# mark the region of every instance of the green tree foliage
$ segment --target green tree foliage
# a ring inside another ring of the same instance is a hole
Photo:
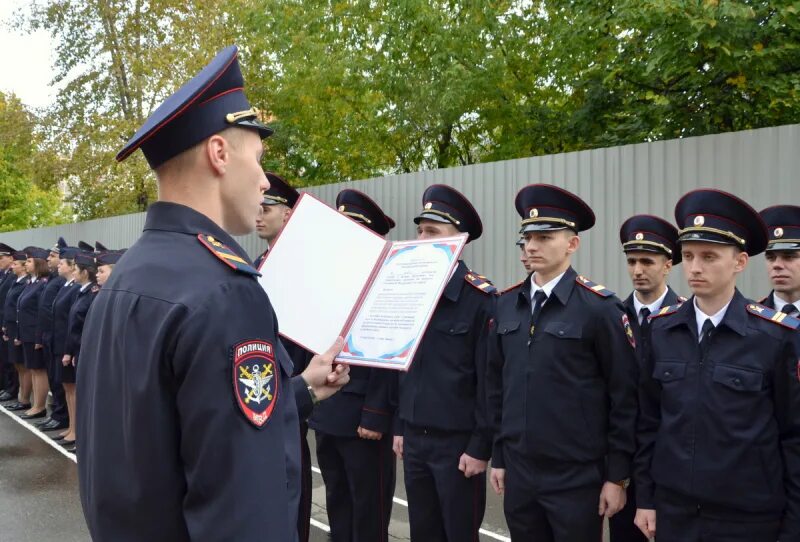
[[[198,70],[222,45],[239,44],[251,101],[269,112],[277,134],[269,140],[265,166],[305,185],[551,153],[800,122],[800,3],[790,0],[496,0],[481,2],[449,0],[212,0],[197,2],[173,0],[37,0],[22,25],[50,30],[58,44],[55,80],[62,87],[48,121],[53,125],[53,142],[67,161],[68,194],[78,217],[87,218],[143,210],[155,195],[153,177],[138,153],[121,167],[112,160],[117,149],[168,93]]]
[[[56,187],[61,167],[61,160],[51,151],[45,147],[35,130],[36,119],[14,95],[7,95],[0,92],[0,231],[10,231],[59,223],[65,221],[60,209],[61,201],[60,194]]]

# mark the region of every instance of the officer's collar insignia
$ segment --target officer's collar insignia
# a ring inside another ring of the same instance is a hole
[[[636,342],[634,334],[627,314],[622,314],[621,318],[624,330],[630,344],[635,350],[636,347]]]
[[[673,314],[681,307],[683,302],[677,304],[663,307],[658,311],[651,314],[648,318],[650,320],[660,317],[668,315]]]
[[[576,278],[576,282],[580,285],[592,292],[602,297],[609,297],[615,295],[615,293],[604,286],[600,284],[591,281],[583,276],[579,275]]]
[[[485,277],[472,272],[470,272],[465,275],[465,279],[467,283],[481,291],[489,294],[493,294],[497,293],[497,288]]]
[[[278,398],[279,384],[278,367],[275,360],[273,347],[270,343],[259,340],[250,340],[235,345],[232,349],[233,362],[232,366],[234,395],[241,411],[249,422],[258,428],[263,427],[272,415]]]
[[[202,234],[198,234],[198,239],[208,250],[227,265],[233,269],[240,272],[253,275],[260,276],[259,271],[253,267],[245,260],[236,254],[228,247],[210,235]]]
[[[784,313],[759,304],[751,303],[746,306],[747,311],[752,314],[761,318],[783,326],[793,330],[800,328],[800,320]]]

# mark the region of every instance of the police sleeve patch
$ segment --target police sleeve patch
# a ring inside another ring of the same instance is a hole
[[[466,282],[481,291],[489,294],[493,294],[497,293],[496,287],[490,282],[488,278],[478,274],[470,272],[465,275]]]
[[[576,282],[580,285],[592,292],[602,297],[610,297],[615,295],[614,291],[608,290],[605,286],[591,281],[583,276],[580,275],[576,277]]]
[[[228,266],[237,271],[251,275],[260,276],[259,271],[252,266],[245,260],[239,256],[231,249],[210,235],[204,234],[198,234],[197,238],[208,250]]]
[[[621,317],[624,330],[630,344],[635,350],[636,347],[636,342],[634,334],[627,314],[623,314]]]
[[[753,315],[780,325],[793,330],[800,328],[800,320],[787,314],[756,303],[751,303],[746,306],[747,311]]]
[[[242,413],[251,424],[258,428],[263,427],[270,418],[277,403],[279,388],[279,382],[278,369],[272,344],[261,340],[250,340],[239,343],[232,348],[233,361],[232,365],[234,394],[239,407]]]

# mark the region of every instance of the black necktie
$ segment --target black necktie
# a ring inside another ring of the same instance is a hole
[[[708,350],[712,333],[715,327],[711,319],[709,318],[704,321],[702,328],[700,342],[701,351],[705,354]]]
[[[651,313],[650,308],[644,307],[640,309],[639,313],[641,317],[640,325],[640,329],[643,335],[646,333],[649,328],[649,316]]]
[[[533,335],[534,329],[543,305],[547,299],[547,295],[542,290],[538,290],[538,291],[534,293],[534,305],[532,310],[531,319],[530,335]]]
[[[786,314],[792,314],[798,311],[795,305],[791,304],[787,304],[782,307],[781,312],[785,313]]]

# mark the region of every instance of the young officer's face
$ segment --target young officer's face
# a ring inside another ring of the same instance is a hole
[[[681,248],[683,259],[682,266],[689,286],[694,294],[700,297],[711,297],[725,292],[735,284],[737,275],[745,269],[748,261],[747,254],[733,246],[708,242],[687,242],[682,244]]]
[[[635,290],[643,294],[648,294],[654,292],[663,292],[664,287],[672,265],[672,261],[663,255],[645,251],[631,251],[626,254],[627,269]]]
[[[29,274],[31,274],[35,272],[35,263],[33,259],[34,258],[28,258],[25,262],[25,271]]]
[[[223,221],[229,233],[236,235],[244,235],[253,231],[258,216],[261,211],[262,194],[270,186],[260,163],[264,151],[261,139],[254,130],[243,130],[233,138],[233,144],[229,144],[229,159],[225,173],[225,178],[222,182],[221,192],[224,217]]]
[[[780,296],[790,302],[795,301],[800,290],[800,251],[772,251],[766,253],[766,259],[767,269],[773,289],[780,294],[785,294]]]
[[[283,228],[291,214],[291,208],[283,204],[276,204],[272,205],[262,205],[260,213],[256,221],[256,234],[262,239],[272,241],[276,238]]]
[[[98,285],[102,287],[106,283],[112,272],[113,265],[100,265],[97,270],[96,281]]]
[[[70,265],[67,259],[60,259],[58,266],[58,275],[68,280],[72,280],[73,278],[74,265]]]
[[[579,245],[579,237],[570,230],[562,230],[525,232],[524,237],[525,243],[524,247],[530,270],[542,274],[546,274],[563,266],[569,258],[577,249]]]
[[[26,260],[14,260],[12,264],[12,271],[18,276],[22,276],[20,275],[26,274]]]
[[[52,271],[56,270],[59,264],[59,255],[54,252],[50,252],[47,259],[49,269]]]
[[[417,226],[417,239],[420,240],[433,239],[456,236],[460,233],[454,225],[447,223],[443,223],[422,218]]]

